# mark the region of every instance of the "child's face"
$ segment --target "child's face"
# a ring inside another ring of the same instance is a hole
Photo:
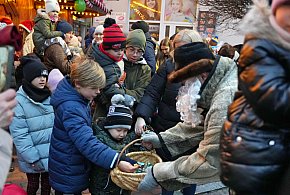
[[[128,132],[128,129],[122,128],[114,128],[112,129],[108,129],[108,131],[114,139],[118,140],[119,141],[123,140],[126,136]]]
[[[101,43],[103,40],[103,34],[101,34],[95,33],[94,36],[94,38],[97,43]]]
[[[122,48],[120,49],[112,49],[106,50],[109,54],[118,59],[119,59],[123,56],[124,52],[124,49]]]
[[[135,63],[138,61],[143,54],[143,53],[142,49],[138,48],[139,47],[130,46],[126,48],[126,55],[129,61]]]
[[[175,13],[180,11],[181,5],[179,1],[180,0],[172,0],[172,4],[171,5],[173,13],[174,11]]]
[[[90,101],[94,99],[100,92],[100,89],[99,88],[83,87],[76,83],[75,86],[76,84],[76,88],[79,93],[88,100],[90,100]]]
[[[43,89],[45,87],[47,80],[48,79],[44,76],[42,76],[34,78],[31,82],[31,84],[38,88]]]
[[[51,20],[56,21],[58,20],[58,15],[60,14],[56,11],[51,11],[53,12],[49,12],[48,15],[49,16]]]
[[[290,34],[290,5],[285,5],[280,7],[276,10],[276,14],[275,17],[278,24],[278,25]]]
[[[160,49],[165,56],[169,55],[169,46],[161,45]]]

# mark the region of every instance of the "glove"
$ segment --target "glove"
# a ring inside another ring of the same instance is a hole
[[[136,122],[135,125],[135,132],[137,135],[141,135],[144,131],[144,129],[143,129],[146,124],[144,119],[142,117],[138,117]]]
[[[148,131],[150,132],[144,132],[141,137],[142,141],[145,142],[150,142],[153,146],[155,148],[161,148],[161,143],[160,143],[158,135],[154,132],[152,131]]]
[[[138,191],[143,191],[152,192],[157,186],[158,188],[158,184],[156,180],[153,176],[153,172],[152,167],[150,167],[146,169],[147,174],[146,174],[144,178],[140,183],[138,186]]]
[[[33,163],[31,163],[31,166],[33,170],[38,172],[45,171],[45,169],[41,161],[39,160]]]

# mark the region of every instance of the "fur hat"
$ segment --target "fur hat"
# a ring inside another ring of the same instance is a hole
[[[128,36],[126,40],[126,47],[131,46],[137,47],[141,49],[144,53],[145,52],[146,42],[146,38],[144,33],[141,29],[138,29],[134,30],[130,32],[129,32]]]
[[[60,80],[61,81],[64,77],[62,73],[61,73],[59,69],[55,69],[51,70],[51,71],[48,76],[48,80],[47,85],[51,92],[53,92],[56,88]]]
[[[175,36],[173,42],[174,46],[175,44],[176,43],[181,42],[181,41],[186,43],[197,42],[203,42],[203,41],[200,35],[197,31],[193,30],[186,29],[179,31]]]
[[[21,27],[27,31],[29,34],[33,28],[34,24],[34,22],[30,20],[24,20],[26,21],[22,21],[19,25],[19,27]]]
[[[144,33],[147,33],[149,30],[149,26],[146,22],[142,20],[143,21],[138,21],[132,24],[131,28],[132,30],[139,29],[143,30]]]
[[[176,68],[177,70],[182,68],[193,62],[197,61],[201,59],[215,59],[214,55],[213,54],[209,48],[208,45],[203,42],[191,42],[193,43],[186,44],[182,46],[175,48],[174,53],[174,61],[176,65]]]
[[[65,34],[69,32],[73,31],[73,29],[72,25],[67,22],[63,20],[61,21],[59,21],[57,25],[56,30],[59,31],[63,32]]]
[[[94,34],[103,34],[104,29],[103,25],[98,25],[95,29]]]
[[[12,26],[13,25],[13,21],[9,18],[5,16],[0,16],[0,30],[7,26]]]
[[[271,6],[272,12],[274,15],[278,7],[282,6],[283,5],[290,5],[290,0],[273,0]]]
[[[120,94],[117,94],[112,97],[111,101],[112,105],[109,108],[109,110],[104,126],[105,129],[120,128],[124,128],[130,130],[133,121],[132,118],[132,114],[133,114],[130,108],[134,103],[134,99],[132,96],[126,95],[124,96]]]
[[[193,62],[186,66],[181,69],[180,69],[169,74],[168,79],[169,82],[176,83],[181,82],[189,78],[198,76],[199,75],[206,72],[210,72],[212,70],[214,61],[213,60],[205,59],[201,59],[201,60]]]
[[[60,8],[59,4],[57,0],[46,0],[45,3],[45,7],[46,13],[48,13],[54,11],[60,12]]]
[[[105,50],[112,49],[117,49],[124,48],[126,43],[126,38],[119,26],[117,24],[113,24],[113,25],[104,29],[103,34],[103,40],[102,45]]]
[[[37,77],[43,76],[48,77],[48,71],[45,65],[41,62],[39,58],[34,56],[23,56],[20,61],[23,67],[23,77],[26,81],[30,82],[36,78]]]

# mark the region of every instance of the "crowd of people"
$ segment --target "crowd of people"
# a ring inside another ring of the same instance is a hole
[[[241,28],[245,34],[245,41],[241,51],[227,43],[220,45],[217,36],[209,40],[203,39],[197,31],[185,29],[160,41],[159,45],[151,39],[148,25],[144,20],[135,22],[126,36],[114,19],[106,18],[103,24],[89,29],[88,34],[84,39],[73,35],[73,27],[68,22],[59,19],[60,6],[56,0],[46,0],[45,9],[39,9],[34,21],[24,21],[19,24],[19,31],[9,18],[0,16],[0,31],[4,36],[0,37],[0,44],[15,47],[14,61],[9,62],[15,71],[9,84],[11,89],[7,89],[5,63],[0,59],[0,148],[0,195],[2,191],[11,164],[12,148],[12,141],[15,146],[20,170],[26,174],[28,183],[26,191],[27,195],[35,195],[41,186],[41,194],[48,195],[53,190],[56,195],[72,194],[79,195],[88,188],[92,195],[126,195],[132,193],[116,185],[110,178],[110,170],[118,167],[122,172],[134,173],[138,167],[136,161],[119,152],[133,140],[142,138],[142,146],[135,146],[139,149],[155,150],[163,161],[146,169],[146,175],[138,186],[138,193],[150,193],[160,186],[162,195],[172,195],[174,191],[181,190],[184,195],[194,195],[197,185],[218,181],[222,181],[229,189],[229,194],[242,195],[262,195],[288,194],[290,181],[289,151],[290,139],[289,113],[290,19],[290,0],[256,1],[241,23]],[[152,131],[145,131],[149,125]],[[85,43],[83,48],[81,42]]]

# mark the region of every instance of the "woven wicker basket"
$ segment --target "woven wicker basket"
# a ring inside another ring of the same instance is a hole
[[[142,179],[145,177],[146,173],[128,173],[120,171],[118,167],[116,167],[110,173],[112,181],[117,185],[123,189],[133,191],[137,191],[138,186]],[[162,162],[161,158],[155,153],[146,151],[142,151],[138,152],[132,152],[125,155],[137,161],[142,162],[150,162],[151,164],[155,164],[159,162]],[[141,140],[142,139],[136,139],[124,147],[120,154],[120,157],[128,147]],[[119,158],[118,161],[119,163]]]

